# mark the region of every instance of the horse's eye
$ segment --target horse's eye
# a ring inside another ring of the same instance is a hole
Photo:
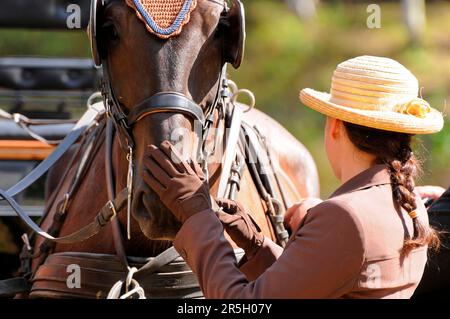
[[[115,25],[112,21],[106,21],[102,26],[102,34],[110,41],[117,41],[119,38],[119,34],[118,30]]]

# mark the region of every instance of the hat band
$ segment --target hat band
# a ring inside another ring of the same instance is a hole
[[[403,114],[411,115],[420,118],[425,118],[427,114],[431,112],[431,107],[428,102],[418,97],[407,100],[399,101],[392,100],[387,103],[362,103],[359,101],[351,100],[343,98],[339,98],[334,93],[329,101],[335,104],[340,105],[351,108],[368,111],[390,111],[398,113]]]

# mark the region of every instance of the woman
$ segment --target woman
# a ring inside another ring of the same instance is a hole
[[[269,239],[256,232],[244,209],[238,203],[217,199],[221,211],[210,198],[207,183],[197,164],[189,165],[181,159],[173,161],[179,155],[170,143],[165,142],[158,148],[151,146],[151,155],[146,164],[148,170],[147,183],[160,195],[163,202],[183,224],[174,241],[174,246],[198,276],[200,285],[206,298],[410,298],[421,279],[427,259],[427,247],[438,248],[439,240],[433,229],[429,227],[425,207],[414,191],[414,178],[419,167],[411,149],[411,135],[439,132],[443,125],[442,115],[417,96],[419,88],[417,79],[402,65],[392,59],[363,56],[346,61],[338,66],[333,76],[330,95],[305,88],[300,95],[301,101],[309,107],[326,115],[325,146],[332,169],[342,185],[330,198],[311,208],[305,216],[299,216],[297,207],[291,209],[289,218],[295,217],[298,225],[284,250]],[[245,250],[246,258],[238,267],[231,247],[223,235],[224,227],[232,239]],[[317,204],[317,200],[308,200],[310,206]]]

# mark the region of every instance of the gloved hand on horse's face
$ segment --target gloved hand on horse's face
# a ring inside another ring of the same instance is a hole
[[[187,163],[173,145],[170,142],[166,141],[161,144],[160,149],[153,145],[150,146],[150,156],[144,160],[144,164],[147,169],[144,173],[144,180],[157,194],[163,203],[175,216],[182,224],[190,217],[198,213],[209,209],[215,211],[227,232],[235,243],[245,251],[247,258],[251,258],[263,243],[264,237],[260,232],[259,228],[238,202],[224,199],[218,199],[215,204],[211,200],[208,184],[202,171],[196,161],[191,160],[191,164]]]
[[[170,142],[166,141],[161,144],[160,149],[153,145],[150,146],[150,156],[144,160],[144,164],[147,169],[144,173],[144,180],[157,194],[163,203],[175,216],[182,224],[190,217],[198,213],[212,208],[208,184],[202,171],[198,164],[192,160],[190,165],[184,160],[181,155]]]

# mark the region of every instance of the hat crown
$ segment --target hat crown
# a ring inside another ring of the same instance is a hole
[[[357,109],[387,111],[385,110],[398,111],[399,106],[403,105],[417,98],[419,93],[419,84],[417,79],[410,71],[397,61],[388,58],[369,56],[362,56],[351,59],[339,64],[333,74],[331,88],[331,102]]]
[[[345,61],[338,65],[333,75],[330,93],[317,91],[310,88],[301,89],[300,99],[307,106],[325,115],[343,121],[376,129],[412,134],[429,134],[441,131],[444,124],[442,113],[431,107],[428,102],[419,97],[419,86],[417,78],[401,64],[389,58],[366,56],[362,56]]]

